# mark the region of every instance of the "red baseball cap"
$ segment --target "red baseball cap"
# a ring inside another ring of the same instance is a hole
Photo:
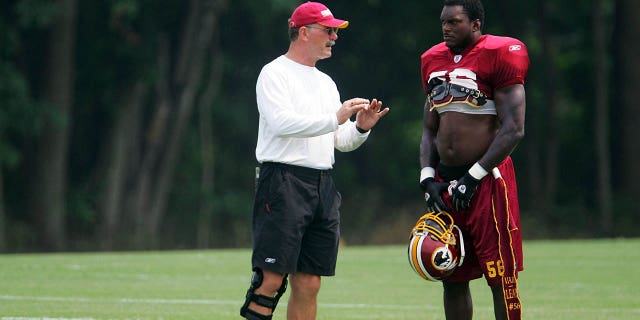
[[[302,4],[295,9],[289,21],[289,28],[294,28],[317,23],[318,24],[329,27],[346,28],[350,22],[344,20],[336,19],[328,8],[321,3],[308,1],[308,2]]]

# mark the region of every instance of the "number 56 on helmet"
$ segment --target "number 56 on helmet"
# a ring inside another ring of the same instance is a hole
[[[461,231],[454,223],[453,219],[450,214],[444,211],[437,212],[429,212],[420,217],[411,231],[411,238],[408,247],[408,256],[410,265],[417,274],[424,279],[430,281],[441,281],[451,275],[456,267],[462,265],[465,255],[464,242]]]

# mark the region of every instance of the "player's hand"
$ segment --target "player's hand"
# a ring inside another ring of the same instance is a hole
[[[448,208],[444,203],[442,196],[443,192],[448,189],[449,183],[445,182],[436,182],[432,176],[421,181],[420,184],[421,189],[425,192],[425,198],[427,207],[427,211],[432,212],[439,212],[443,210],[450,212]]]
[[[456,210],[466,209],[469,208],[471,199],[473,196],[481,180],[474,179],[469,173],[467,173],[459,179],[454,187],[453,186],[452,199],[453,203]]]

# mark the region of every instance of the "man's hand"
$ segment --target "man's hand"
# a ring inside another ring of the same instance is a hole
[[[360,98],[355,98],[348,100],[343,103],[341,108],[336,113],[337,118],[340,125],[346,122],[352,116],[362,110],[369,107],[370,101],[366,99]]]
[[[456,184],[453,188],[452,199],[454,206],[456,210],[466,209],[469,208],[471,199],[473,196],[481,180],[475,179],[468,172],[458,180]]]
[[[367,107],[362,109],[357,112],[356,119],[356,123],[357,127],[362,129],[366,131],[370,130],[374,126],[375,126],[379,119],[383,117],[389,112],[389,108],[382,108],[382,102],[374,98]]]
[[[438,212],[442,210],[447,211],[451,211],[444,203],[442,196],[443,192],[448,189],[449,183],[445,182],[436,182],[433,176],[425,179],[420,182],[421,189],[425,192],[425,198],[427,206],[428,211]]]

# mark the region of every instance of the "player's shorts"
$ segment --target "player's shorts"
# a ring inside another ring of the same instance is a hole
[[[320,170],[278,163],[263,163],[260,167],[253,212],[253,246],[252,263],[253,267],[284,274],[300,272],[323,276],[333,276],[335,272],[340,233],[340,220],[339,207],[341,203],[341,196],[337,191],[329,170]]]
[[[448,207],[452,210],[451,214],[455,223],[463,232],[466,254],[463,265],[457,268],[447,281],[454,282],[462,282],[480,278],[483,274],[487,282],[491,286],[503,284],[515,284],[518,272],[523,270],[522,237],[520,227],[520,217],[515,174],[511,158],[509,157],[482,179],[472,199],[468,209],[459,211],[455,210],[449,194],[445,193],[443,199]],[[450,167],[439,165],[437,169],[436,181],[449,181],[458,179],[468,171],[469,167]]]

